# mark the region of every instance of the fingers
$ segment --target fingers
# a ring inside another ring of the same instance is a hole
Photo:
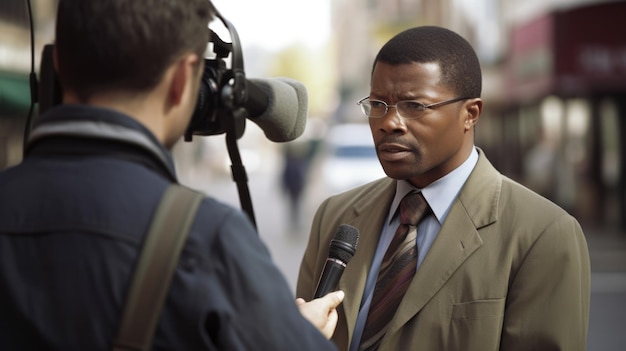
[[[345,296],[344,292],[340,290],[331,292],[324,296],[320,298],[309,301],[309,302],[319,306],[320,307],[324,307],[330,310],[334,309],[340,305],[343,301]],[[307,303],[303,298],[297,298],[295,301],[296,305],[300,306]]]
[[[343,291],[339,290],[338,291],[332,292],[328,294],[321,298],[327,305],[330,310],[337,308],[342,302],[344,300],[345,294]]]
[[[344,299],[345,295],[343,291],[336,291],[328,294],[323,297],[312,300],[308,302],[298,297],[295,302],[303,316],[319,329],[326,338],[330,339],[332,336],[336,327],[338,319],[338,314],[336,309]]]

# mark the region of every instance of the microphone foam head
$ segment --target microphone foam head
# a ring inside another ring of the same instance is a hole
[[[359,238],[359,229],[347,224],[341,224],[338,228],[334,238],[331,240],[329,252],[329,257],[331,258],[338,259],[347,264],[353,256],[356,250]]]
[[[250,119],[261,128],[268,139],[274,142],[286,142],[294,140],[303,134],[306,124],[308,113],[308,93],[306,87],[300,82],[296,80],[284,77],[279,78],[259,79],[248,79],[253,83],[257,85],[268,97],[268,103],[267,110],[260,116]]]

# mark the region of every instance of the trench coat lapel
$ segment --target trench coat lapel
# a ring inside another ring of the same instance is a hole
[[[355,254],[348,264],[338,284],[338,288],[344,291],[346,295],[354,297],[341,302],[345,315],[349,337],[347,340],[351,340],[360,306],[365,285],[378,242],[382,226],[387,214],[395,193],[396,182],[390,179],[371,193],[366,201],[354,202],[353,207],[355,217],[345,222],[359,229],[359,240]]]

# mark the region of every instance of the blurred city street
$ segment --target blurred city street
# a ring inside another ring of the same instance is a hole
[[[587,350],[592,351],[626,351],[626,229],[618,230],[618,223],[626,228],[626,22],[626,1],[608,0],[504,0],[340,1],[239,1],[213,0],[220,13],[236,27],[245,63],[246,78],[285,77],[302,82],[307,87],[307,130],[299,141],[320,141],[326,127],[349,124],[368,124],[355,103],[369,93],[374,56],[386,40],[399,31],[417,25],[435,25],[450,28],[468,39],[478,54],[481,64],[483,109],[474,139],[499,171],[559,204],[580,219],[587,239],[591,260],[591,308]],[[301,218],[293,219],[294,208],[282,182],[283,158],[288,145],[270,143],[255,124],[250,122],[239,144],[259,234],[294,293],[301,258],[305,249],[309,228],[316,208],[332,191],[366,181],[380,171],[376,156],[357,153],[371,142],[368,128],[362,133],[340,131],[334,154],[326,149],[321,163],[314,164],[298,212]],[[40,72],[43,45],[54,43],[57,0],[0,0],[0,170],[22,162],[23,139],[34,99],[32,73]],[[221,136],[194,137],[194,143],[179,143],[173,152],[180,182],[241,209],[237,185],[231,178],[229,158]],[[208,27],[227,42],[235,41],[222,21],[216,20]],[[50,96],[39,73],[39,101]],[[365,145],[358,137],[366,135]]]
[[[588,351],[623,351],[626,344],[626,274],[626,234],[607,231],[597,228],[584,228],[590,250],[592,269],[591,309],[588,342]],[[319,189],[309,189],[303,208],[302,226],[299,231],[291,228],[286,198],[281,190],[279,173],[280,163],[269,161],[272,166],[249,174],[249,186],[258,227],[261,237],[268,247],[276,264],[283,273],[294,292],[301,256],[305,248],[310,223],[316,207],[324,196]],[[200,175],[190,185],[236,207],[240,207],[236,184],[226,174],[218,175],[212,174],[203,179]]]

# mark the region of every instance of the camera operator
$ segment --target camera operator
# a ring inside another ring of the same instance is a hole
[[[56,23],[55,64],[63,90],[63,104],[50,109],[37,120],[30,135],[23,163],[0,174],[0,350],[110,350],[142,243],[164,190],[177,180],[169,149],[179,140],[188,125],[196,103],[208,37],[207,25],[216,12],[209,0],[88,0],[60,0]],[[295,301],[284,279],[245,213],[210,198],[203,198],[172,281],[152,345],[155,350],[314,350],[335,349],[329,341],[337,321],[336,309],[344,297],[340,291],[309,302]]]

